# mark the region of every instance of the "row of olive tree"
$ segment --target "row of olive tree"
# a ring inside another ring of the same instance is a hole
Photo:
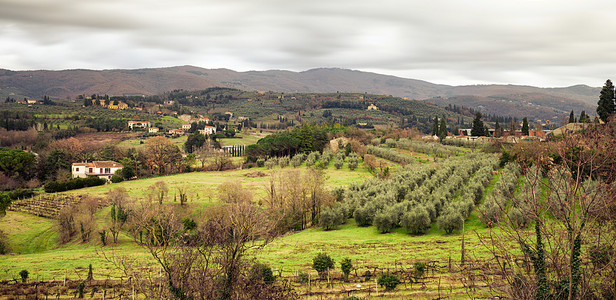
[[[323,209],[320,220],[322,225],[325,229],[331,229],[345,222],[348,218],[353,217],[359,226],[366,226],[375,225],[380,232],[387,232],[398,226],[403,226],[410,232],[416,234],[426,232],[430,227],[432,222],[438,221],[439,227],[447,232],[451,232],[461,227],[463,222],[470,214],[474,206],[483,195],[484,187],[489,183],[493,172],[498,166],[497,156],[484,154],[472,154],[462,157],[449,158],[438,165],[405,167],[398,170],[388,180],[370,179],[360,184],[351,186],[344,194],[345,202],[335,203],[332,207]],[[468,184],[464,184],[473,176]]]

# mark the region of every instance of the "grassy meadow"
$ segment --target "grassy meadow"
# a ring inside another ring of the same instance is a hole
[[[249,254],[256,260],[270,265],[276,274],[294,281],[293,285],[299,294],[304,296],[314,293],[322,293],[330,296],[343,294],[349,290],[358,289],[353,295],[375,297],[370,291],[376,288],[375,280],[364,282],[362,275],[366,270],[411,269],[415,262],[423,262],[428,264],[432,273],[421,286],[405,285],[400,287],[393,293],[378,294],[384,297],[404,297],[434,298],[447,286],[451,298],[465,298],[465,293],[458,274],[447,270],[451,265],[459,265],[462,233],[446,234],[434,224],[426,235],[412,236],[399,227],[388,234],[380,234],[374,226],[360,227],[350,218],[346,223],[333,230],[328,231],[315,227],[278,237],[264,247]],[[18,279],[20,270],[28,270],[32,276],[42,280],[61,280],[65,276],[73,280],[84,279],[87,274],[89,263],[94,267],[94,277],[100,279],[120,279],[125,275],[109,261],[109,257],[120,257],[139,262],[140,266],[158,273],[158,267],[145,248],[138,246],[127,233],[121,233],[118,244],[103,246],[96,231],[90,241],[84,244],[77,240],[59,246],[56,221],[27,214],[9,211],[5,217],[0,219],[0,226],[9,236],[12,254],[0,257],[0,280]],[[278,167],[268,170],[263,167],[219,172],[195,172],[148,178],[64,192],[68,194],[85,194],[104,198],[111,189],[124,188],[134,201],[146,201],[148,192],[154,183],[162,181],[168,185],[169,193],[165,202],[169,205],[179,206],[179,202],[174,202],[176,187],[188,190],[189,200],[185,209],[197,218],[203,210],[219,201],[217,187],[226,182],[238,182],[253,192],[255,202],[264,198],[266,187],[273,172],[296,170],[305,173],[306,167],[302,165],[296,169],[289,167],[282,169]],[[362,163],[355,171],[349,170],[346,164],[339,170],[335,169],[332,162],[322,172],[327,189],[333,189],[361,182],[373,176]],[[317,273],[312,268],[312,258],[321,252],[327,252],[336,262],[336,268],[331,277],[339,280],[335,287],[327,287],[323,281],[310,284],[295,282],[301,272],[309,274],[310,278],[317,278]],[[466,221],[465,247],[468,255],[481,258],[489,252],[480,243],[479,236],[490,232],[478,219],[475,210]],[[347,283],[341,282],[339,261],[347,257],[352,260],[355,270],[351,275],[351,281]],[[109,222],[110,206],[98,211],[95,216],[99,228],[104,228]],[[400,151],[424,163],[433,163],[433,158],[423,154]],[[247,176],[258,172],[265,174],[257,177]],[[367,292],[357,287],[362,285]]]

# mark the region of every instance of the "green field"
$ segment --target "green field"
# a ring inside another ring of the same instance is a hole
[[[271,266],[278,275],[294,280],[299,273],[307,273],[314,279],[318,275],[312,268],[312,259],[318,252],[327,252],[337,262],[346,257],[351,259],[356,270],[347,286],[342,283],[335,288],[328,288],[321,282],[309,287],[304,284],[293,283],[299,294],[318,291],[330,294],[341,293],[340,289],[352,288],[356,284],[362,282],[361,274],[367,270],[408,269],[416,262],[421,261],[429,264],[443,277],[442,282],[450,285],[450,295],[455,298],[464,296],[456,275],[445,271],[449,262],[459,266],[462,235],[458,233],[449,235],[438,229],[435,223],[427,234],[418,236],[408,235],[401,227],[388,234],[380,234],[374,226],[358,227],[352,218],[336,229],[329,231],[316,227],[278,237],[258,252],[249,253],[252,257]],[[0,257],[0,280],[10,280],[18,277],[18,272],[25,269],[41,280],[61,279],[66,275],[70,280],[82,279],[86,276],[88,264],[93,264],[95,278],[120,278],[124,275],[104,257],[125,257],[141,262],[142,267],[158,268],[146,250],[135,244],[127,234],[121,234],[118,244],[103,247],[97,234],[86,244],[75,240],[65,245],[57,245],[56,221],[21,213],[9,212],[0,221],[0,225],[9,235],[13,254]],[[104,197],[111,189],[121,187],[127,190],[131,198],[136,200],[145,199],[150,186],[159,181],[163,181],[169,186],[169,195],[165,201],[170,205],[180,205],[173,202],[176,187],[187,187],[190,196],[186,209],[197,215],[206,207],[218,202],[217,187],[224,182],[238,182],[254,192],[255,202],[263,198],[270,176],[258,177],[246,177],[250,173],[261,172],[266,174],[294,169],[290,167],[282,169],[276,167],[272,170],[257,168],[219,172],[196,172],[149,178],[65,192],[69,194],[85,194]],[[345,166],[337,171],[331,163],[323,172],[327,189],[332,189],[358,183],[373,176],[362,164],[353,172]],[[475,257],[484,257],[487,252],[480,244],[478,236],[490,232],[479,222],[475,211],[466,222],[465,246],[469,254]],[[440,276],[438,280],[430,279],[422,290],[411,286],[398,289],[394,296],[433,297],[441,290]],[[96,220],[101,229],[108,222],[110,207],[97,211]],[[340,278],[339,264],[331,275]],[[302,172],[306,170],[304,166],[297,168]]]
[[[262,134],[255,132],[250,132],[248,133],[240,133],[236,134],[234,138],[226,138],[220,139],[221,146],[249,145],[256,144],[258,140],[266,136],[266,134]]]
[[[146,138],[138,137],[140,138],[136,138],[123,141],[117,144],[118,147],[123,148],[131,148],[140,149],[145,147],[145,144],[147,140],[147,136]],[[182,150],[187,139],[187,136],[180,136],[182,137],[172,138],[171,141],[177,146],[181,148]]]

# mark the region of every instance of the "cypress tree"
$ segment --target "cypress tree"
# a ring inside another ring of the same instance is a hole
[[[448,132],[446,122],[444,116],[441,120],[440,124],[439,131],[438,135],[440,140],[442,140],[446,138]]]
[[[586,123],[587,122],[589,118],[586,114],[584,110],[582,110],[580,114],[580,116],[578,122],[582,123]]]
[[[568,123],[575,123],[575,119],[574,112],[573,109],[570,113],[569,119]]]
[[[529,134],[529,127],[527,117],[523,118],[523,123],[521,131],[522,131],[522,135],[528,136]]]
[[[474,136],[485,136],[484,128],[484,124],[482,120],[481,119],[482,116],[480,112],[477,112],[473,121],[473,125],[471,131],[471,135]]]
[[[494,133],[495,137],[501,137],[502,135],[502,129],[499,123],[499,121],[497,118],[495,125],[495,131]]]
[[[608,79],[602,89],[600,93],[599,101],[598,102],[597,113],[599,117],[603,122],[607,122],[610,115],[614,113],[615,109],[614,100],[614,87],[610,79]]]
[[[439,133],[439,128],[438,117],[435,117],[434,120],[432,133],[433,137],[434,135],[438,135]]]

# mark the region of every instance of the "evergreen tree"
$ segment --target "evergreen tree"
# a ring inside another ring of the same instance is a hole
[[[575,123],[575,119],[574,112],[573,109],[570,113],[569,119],[568,123]]]
[[[527,136],[529,135],[529,127],[527,117],[523,118],[523,123],[521,131],[522,131],[522,135]]]
[[[589,116],[587,115],[586,114],[584,110],[582,110],[580,114],[580,116],[578,122],[583,123],[587,123],[589,120]]]
[[[432,134],[434,136],[439,134],[439,128],[438,117],[435,117],[434,120]]]
[[[482,116],[480,112],[477,112],[473,121],[473,125],[471,131],[471,135],[474,136],[485,136],[485,132],[484,125],[483,121],[481,120]]]
[[[444,140],[448,133],[447,126],[444,116],[441,120],[440,124],[439,131],[438,135],[440,140]]]
[[[501,137],[502,135],[502,129],[499,123],[499,121],[497,118],[495,125],[495,137]]]
[[[598,102],[597,113],[602,121],[607,122],[610,115],[614,113],[615,109],[614,100],[614,87],[610,79],[608,79],[602,89],[600,93],[599,101]]]

